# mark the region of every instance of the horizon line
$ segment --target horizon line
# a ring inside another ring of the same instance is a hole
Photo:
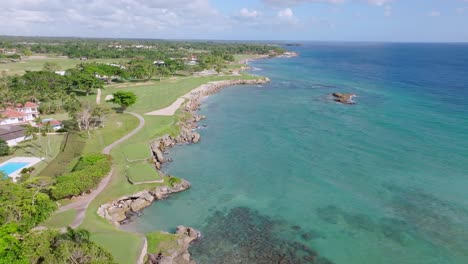
[[[201,38],[189,38],[185,39],[179,38],[155,38],[133,37],[103,37],[81,36],[64,36],[66,35],[56,36],[38,35],[34,36],[30,35],[4,35],[0,34],[0,38],[46,38],[69,39],[79,39],[102,40],[139,40],[162,41],[214,41],[241,42],[280,42],[289,43],[293,42],[305,43],[309,42],[310,43],[374,43],[417,44],[468,44],[468,41],[409,41],[387,40],[302,40],[298,39],[294,40],[293,39],[289,40],[280,39],[276,40],[272,39],[231,39]]]

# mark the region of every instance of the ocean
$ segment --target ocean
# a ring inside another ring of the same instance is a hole
[[[177,225],[186,225],[200,230],[204,237],[189,249],[197,263],[402,263],[461,263],[468,263],[468,44],[318,43],[305,43],[299,47],[291,47],[300,57],[267,59],[252,62],[252,73],[271,78],[271,83],[259,86],[242,86],[230,87],[204,100],[200,114],[208,116],[201,131],[202,139],[199,144],[174,147],[169,155],[175,160],[163,169],[168,173],[188,180],[193,184],[191,189],[154,204],[135,222],[126,227],[143,233],[158,230],[174,231]],[[334,92],[355,93],[356,105],[345,105],[334,102],[329,95]]]

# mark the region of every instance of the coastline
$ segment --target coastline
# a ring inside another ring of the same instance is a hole
[[[252,79],[242,79],[215,81],[203,84],[197,87],[181,97],[185,99],[185,103],[180,104],[185,115],[177,124],[180,129],[178,136],[174,137],[167,135],[158,138],[151,142],[150,147],[152,151],[154,165],[158,172],[165,176],[161,169],[162,164],[168,161],[164,156],[167,151],[167,149],[175,145],[199,143],[200,135],[195,131],[198,127],[198,122],[206,117],[196,114],[199,109],[204,98],[218,92],[224,88],[239,85],[256,85],[268,83],[271,79],[264,77],[259,77]],[[171,186],[167,185],[158,187],[152,191],[147,190],[135,194],[122,197],[112,202],[101,205],[98,210],[98,215],[104,218],[112,223],[116,226],[127,223],[140,215],[143,210],[148,207],[154,202],[158,200],[166,199],[170,194],[180,192],[190,188],[190,183],[184,180],[180,179],[182,181]],[[148,247],[147,239],[145,237],[138,262],[140,263],[146,254],[150,255],[151,251]],[[178,252],[186,256],[183,263],[195,263],[191,258],[187,250],[190,243],[198,239],[201,235],[195,239],[191,240],[184,249],[187,252]],[[249,69],[247,63],[253,60],[267,58],[271,58],[262,56],[258,58],[246,60],[243,64],[242,71]],[[115,219],[112,215],[116,216]]]

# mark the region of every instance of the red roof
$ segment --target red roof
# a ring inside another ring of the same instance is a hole
[[[31,102],[26,102],[24,106],[26,108],[36,108],[39,106],[35,103]]]
[[[24,117],[27,115],[25,114],[12,109],[7,109],[1,113],[2,116],[10,118],[15,118]]]
[[[57,120],[45,120],[47,121],[42,121],[42,123],[37,125],[40,127],[42,126],[42,125],[47,123],[51,125],[52,126],[62,125],[62,122]]]

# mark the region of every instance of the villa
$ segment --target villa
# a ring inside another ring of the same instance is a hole
[[[7,125],[22,124],[27,123],[32,121],[39,116],[38,105],[32,102],[27,102],[24,104],[17,104],[16,107],[12,106],[8,106],[4,109],[0,110],[0,125]]]
[[[48,123],[53,130],[56,131],[64,128],[64,126],[62,122],[57,120],[51,119],[43,119],[40,124],[37,124],[37,127],[41,127]]]
[[[8,146],[12,147],[17,145],[19,143],[30,138],[31,137],[25,137],[25,129],[23,126],[13,125],[2,125],[4,126],[0,126],[0,138],[7,142]]]

